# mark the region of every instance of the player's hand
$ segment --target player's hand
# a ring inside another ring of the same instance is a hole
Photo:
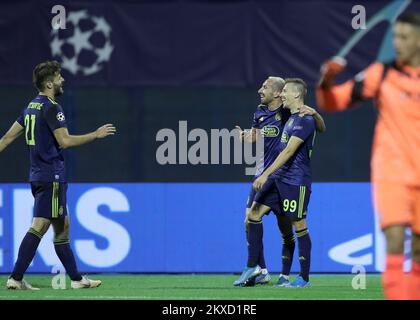
[[[306,115],[312,116],[316,114],[318,112],[315,109],[310,107],[306,105],[303,105],[299,110],[299,116],[302,117]]]
[[[253,184],[253,186],[254,190],[259,191],[261,190],[263,186],[266,182],[268,178],[268,177],[263,174],[255,180]]]
[[[110,135],[114,135],[116,133],[116,129],[113,124],[106,124],[100,127],[95,131],[97,139],[98,138],[102,138],[106,137]]]
[[[345,68],[347,62],[344,58],[336,56],[332,58],[326,62],[321,66],[321,78],[319,84],[319,86],[326,88],[332,86],[333,82],[337,75],[341,73]]]
[[[238,126],[235,126],[235,128],[239,130],[239,138],[242,143],[244,140],[245,135],[245,131],[240,128],[242,127]]]

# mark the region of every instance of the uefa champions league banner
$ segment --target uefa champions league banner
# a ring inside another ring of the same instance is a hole
[[[258,84],[270,74],[288,77],[299,76],[312,85],[319,78],[319,67],[325,60],[343,49],[351,62],[346,75],[353,75],[378,57],[378,47],[382,42],[387,57],[392,57],[389,34],[394,14],[406,8],[419,11],[420,3],[413,1],[357,1],[357,9],[364,8],[364,18],[369,21],[386,22],[379,27],[372,23],[367,29],[358,29],[351,23],[355,18],[354,1],[154,1],[147,2],[119,1],[80,1],[64,2],[56,8],[57,3],[52,1],[0,2],[0,85],[30,85],[32,68],[41,61],[54,58],[61,63],[64,77],[69,85],[197,85],[242,86]],[[380,11],[390,5],[390,10]]]
[[[162,183],[148,184],[137,183],[133,184],[69,184],[68,207],[71,223],[71,242],[81,272],[240,272],[246,263],[246,245],[243,221],[246,199],[251,185],[244,183]],[[362,266],[368,272],[377,272],[383,269],[384,248],[383,239],[373,216],[370,195],[370,185],[366,183],[314,183],[308,213],[308,224],[312,240],[312,272],[351,272],[355,266]],[[28,184],[0,184],[0,272],[9,274],[16,259],[20,243],[30,225],[32,217],[33,199]],[[264,218],[264,244],[268,268],[275,273],[281,269],[281,240],[275,218],[272,214]],[[27,272],[56,272],[61,265],[55,253],[52,241],[53,233],[50,229],[41,242],[34,260]],[[298,272],[299,268],[296,252],[292,271]],[[407,268],[411,261],[406,261]]]

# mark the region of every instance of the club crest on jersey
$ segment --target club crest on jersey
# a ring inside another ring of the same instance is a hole
[[[287,143],[289,139],[289,135],[285,132],[283,131],[281,138],[281,142],[283,143]]]
[[[281,115],[279,112],[277,114],[276,112],[275,119],[276,120],[278,121],[281,120]]]
[[[59,112],[56,117],[58,121],[62,122],[63,121],[65,120],[65,117],[63,113],[61,112]]]
[[[277,126],[273,126],[267,125],[269,126],[264,126],[261,131],[261,134],[265,137],[277,137],[279,135],[280,131],[278,127]]]
[[[287,125],[290,127],[293,125],[294,121],[294,119],[291,119],[289,120]]]

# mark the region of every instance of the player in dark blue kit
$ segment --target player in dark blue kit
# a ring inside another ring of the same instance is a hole
[[[6,134],[0,140],[0,153],[20,135],[24,133],[30,156],[30,167],[29,180],[31,184],[32,193],[35,199],[34,208],[34,218],[31,226],[21,243],[14,269],[6,285],[7,289],[39,290],[24,280],[23,276],[32,260],[43,236],[52,224],[54,231],[54,245],[56,253],[71,279],[71,287],[75,289],[98,287],[102,281],[89,279],[78,272],[75,259],[69,242],[69,219],[67,213],[66,197],[67,185],[66,169],[62,149],[81,145],[106,136],[115,134],[116,130],[112,124],[107,124],[90,133],[83,135],[70,135],[68,131],[64,113],[60,105],[54,99],[63,93],[63,79],[60,73],[60,64],[55,61],[47,61],[36,66],[33,73],[33,83],[40,92],[28,105]]]
[[[255,277],[252,271],[258,268],[257,261],[262,249],[262,217],[273,208],[291,219],[294,228],[298,239],[299,257],[301,271],[298,277],[291,283],[285,283],[281,286],[296,287],[302,287],[309,286],[309,277],[311,242],[306,224],[306,213],[311,191],[311,176],[310,159],[315,136],[315,120],[309,116],[300,116],[299,111],[304,104],[304,97],[306,93],[306,85],[303,80],[295,78],[287,79],[281,95],[283,106],[291,111],[291,115],[284,127],[281,138],[281,152],[272,164],[265,170],[263,174],[254,181],[254,187],[258,192],[251,207],[248,217],[249,233],[249,250],[247,267],[251,269],[244,285],[254,285]],[[276,201],[273,195],[279,196]]]
[[[260,135],[264,140],[264,151],[257,165],[257,171],[254,180],[258,178],[263,172],[268,167],[272,164],[279,154],[281,150],[280,136],[284,126],[290,116],[290,110],[282,107],[282,102],[280,98],[280,94],[284,86],[284,79],[277,77],[269,77],[262,85],[258,92],[261,98],[261,105],[259,105],[254,115],[252,129],[250,132],[241,131],[240,126],[241,139],[252,144]],[[295,245],[295,240],[291,222],[289,218],[281,214],[281,211],[275,207],[270,208],[276,214],[277,222],[283,239],[282,254],[282,271],[278,280],[278,284],[283,285],[287,284],[293,257]],[[253,271],[252,275],[256,276],[255,283],[260,284],[268,283],[271,278],[266,268],[263,249],[262,247],[258,259],[258,268]],[[324,122],[321,116],[313,109],[306,106],[302,106],[299,111],[300,116],[309,115],[313,116],[316,122],[317,131],[323,132],[326,130]],[[245,222],[247,240],[249,245],[248,236],[248,217],[251,205],[258,194],[252,187],[247,203]],[[249,275],[251,268],[246,267],[239,279],[234,282],[234,286],[242,286]],[[264,201],[268,206],[272,203],[276,203],[280,201],[277,193],[270,193]]]

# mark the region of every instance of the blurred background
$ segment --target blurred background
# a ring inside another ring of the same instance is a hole
[[[188,121],[188,129],[200,128],[205,130],[251,126],[253,113],[259,102],[258,89],[267,76],[300,77],[308,83],[309,91],[306,103],[316,108],[314,93],[321,63],[338,53],[357,31],[352,26],[354,5],[364,6],[367,22],[389,4],[419,13],[420,3],[413,1],[207,1],[202,0],[156,1],[61,1],[66,17],[66,29],[53,30],[51,23],[58,12],[51,12],[57,1],[5,1],[0,2],[0,135],[4,134],[26,105],[37,93],[31,82],[33,67],[42,61],[54,59],[62,62],[62,74],[65,79],[64,93],[58,100],[63,106],[71,134],[83,134],[109,122],[117,125],[118,135],[85,146],[65,151],[69,176],[69,210],[72,221],[72,242],[82,271],[99,272],[238,272],[245,265],[246,245],[243,227],[243,215],[252,177],[244,174],[245,164],[160,165],[156,160],[156,150],[162,143],[155,140],[157,132],[166,127],[178,132],[179,121]],[[328,132],[317,136],[312,159],[314,183],[307,221],[313,237],[313,272],[350,272],[354,265],[364,265],[369,272],[379,272],[383,265],[383,243],[375,221],[370,201],[370,152],[376,113],[372,103],[368,102],[354,110],[337,114],[322,113]],[[13,265],[19,243],[31,221],[32,199],[27,181],[29,161],[23,138],[0,154],[0,272],[9,272]],[[382,21],[368,31],[347,55],[348,67],[341,80],[352,77],[379,57],[392,58],[393,54],[387,36],[392,28],[385,15]],[[269,269],[280,270],[281,239],[272,215],[265,221],[265,246]],[[48,272],[58,262],[51,244],[45,239],[29,271]]]

